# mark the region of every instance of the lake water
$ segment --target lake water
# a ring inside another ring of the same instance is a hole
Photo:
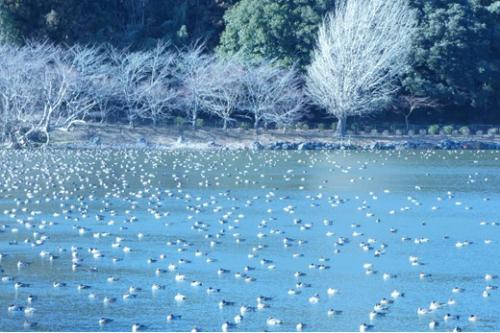
[[[135,322],[145,331],[220,331],[227,320],[229,331],[295,331],[298,323],[305,324],[303,331],[358,331],[363,322],[376,331],[428,331],[430,321],[436,321],[435,331],[450,331],[457,327],[469,331],[500,331],[500,290],[495,290],[500,272],[500,152],[433,152],[415,151],[391,152],[177,152],[132,150],[62,151],[0,152],[0,265],[3,278],[0,284],[0,331],[82,331],[130,331]],[[369,314],[384,297],[386,302],[371,321]],[[243,305],[249,309],[238,324],[233,321]],[[100,327],[100,317],[112,320]],[[175,301],[176,294],[183,294],[184,301]],[[160,284],[160,290],[152,291],[152,284]],[[460,318],[443,319],[447,313]],[[29,295],[36,296],[30,305],[27,300]],[[220,291],[207,294],[208,287]]]

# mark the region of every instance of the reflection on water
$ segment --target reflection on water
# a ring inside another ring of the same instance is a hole
[[[241,331],[295,331],[299,322],[304,324],[303,330],[320,331],[358,330],[363,322],[374,331],[429,330],[431,321],[439,323],[435,330],[499,330],[500,291],[495,290],[500,272],[499,248],[500,152],[191,152],[93,150],[67,151],[0,152],[0,265],[3,277],[0,287],[0,330],[84,330],[129,331],[136,322],[143,331],[220,330],[224,328]]]

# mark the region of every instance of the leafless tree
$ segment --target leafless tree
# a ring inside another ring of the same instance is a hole
[[[266,60],[262,60],[258,62],[246,65],[245,73],[242,79],[245,90],[245,96],[241,108],[250,114],[254,122],[254,129],[256,133],[261,122],[283,125],[287,124],[300,117],[303,110],[302,106],[304,101],[297,73],[294,69],[288,69],[277,66],[273,61]]]
[[[333,13],[327,16],[319,30],[318,40],[307,75],[307,91],[313,102],[324,108],[339,120],[337,134],[341,136],[345,135],[347,118],[356,115],[365,115],[381,109],[390,99],[398,89],[396,78],[407,70],[410,53],[417,23],[416,17],[407,0],[339,0]]]
[[[142,91],[139,87],[144,83],[147,78],[147,69],[150,55],[146,52],[127,52],[127,50],[119,50],[112,48],[110,50],[110,55],[116,72],[114,77],[120,89],[120,98],[123,102],[126,114],[126,116],[130,126],[134,126],[134,122],[138,119],[141,114],[144,114],[146,106],[143,102],[142,97]]]
[[[70,85],[74,76],[70,75],[68,69],[64,63],[62,48],[46,43],[28,43],[24,48],[23,52],[28,66],[30,66],[30,85],[28,90],[29,98],[35,99],[35,112],[31,128],[27,132],[23,133],[23,140],[28,141],[33,141],[32,138],[36,138],[36,141],[45,141],[47,144],[49,140],[49,130],[53,120],[53,116],[60,112],[68,95]]]
[[[0,45],[0,57],[2,60],[0,63],[0,123],[1,127],[0,140],[3,141],[12,140],[12,134],[19,128],[24,126],[28,127],[34,119],[36,97],[32,96],[33,71],[34,67],[27,56],[24,48],[14,46]]]
[[[213,60],[213,57],[203,53],[203,45],[197,45],[185,50],[182,50],[177,63],[177,69],[176,74],[180,83],[180,103],[181,101],[183,111],[186,115],[193,129],[196,129],[197,121],[202,105],[202,90],[204,87],[210,65]]]
[[[61,127],[67,130],[75,123],[82,122],[86,119],[90,111],[94,109],[98,104],[103,95],[99,90],[102,87],[98,84],[109,75],[109,66],[105,66],[105,56],[102,49],[96,47],[76,45],[64,51],[64,64],[69,77],[70,77],[67,97],[64,102],[64,107],[56,116],[55,122],[56,126]]]
[[[155,49],[148,52],[149,58],[146,64],[146,77],[139,87],[139,93],[145,107],[140,109],[142,112],[139,116],[144,119],[150,119],[155,126],[161,120],[170,116],[171,112],[177,108],[179,92],[176,74],[175,76],[177,54],[173,53],[168,50],[168,44],[158,43]]]
[[[95,108],[101,123],[108,120],[110,118],[114,111],[118,111],[122,103],[120,103],[121,89],[119,82],[115,76],[116,70],[112,63],[103,62],[101,70],[101,75],[95,78],[92,83],[93,90],[92,95],[94,96],[96,105]]]
[[[242,78],[244,75],[244,69],[242,65],[233,58],[222,58],[218,59],[214,59],[208,66],[205,77],[202,81],[200,98],[202,106],[205,111],[222,119],[223,123],[223,129],[227,131],[228,123],[235,120],[232,117],[244,93],[244,88]]]
[[[418,96],[407,94],[399,96],[395,105],[395,111],[403,115],[404,116],[406,131],[408,131],[410,123],[409,119],[414,112],[419,109],[426,108],[430,108],[434,109],[440,107],[440,104],[437,100],[427,96]]]

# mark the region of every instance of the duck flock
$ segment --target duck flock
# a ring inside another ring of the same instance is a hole
[[[0,331],[77,331],[496,331],[500,330],[500,174],[499,151],[389,151],[355,152],[191,151],[95,149],[73,150],[0,151]]]

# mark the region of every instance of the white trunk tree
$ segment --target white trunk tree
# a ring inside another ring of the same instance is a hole
[[[199,46],[193,47],[179,54],[179,59],[177,66],[177,77],[180,83],[180,100],[182,104],[182,111],[187,117],[189,122],[191,123],[192,129],[196,129],[197,120],[201,111],[202,103],[201,95],[207,76],[209,66],[213,60],[213,57],[203,54],[203,45]]]
[[[154,49],[148,52],[149,58],[146,64],[146,78],[139,87],[139,92],[142,102],[145,107],[140,109],[143,112],[138,116],[143,119],[150,119],[155,126],[160,121],[169,117],[172,112],[177,109],[179,90],[177,86],[177,81],[175,73],[176,68],[175,63],[177,55],[168,51],[168,44],[159,43]]]
[[[319,30],[317,46],[312,57],[312,62],[308,69],[307,90],[312,101],[325,109],[339,120],[337,134],[341,136],[345,135],[347,117],[365,115],[384,108],[383,104],[387,103],[398,89],[397,77],[407,70],[417,22],[415,14],[408,4],[408,0],[339,0],[333,13],[327,16]]]
[[[64,129],[69,130],[72,125],[78,122],[83,122],[87,117],[90,111],[94,109],[98,104],[102,94],[99,90],[101,88],[97,83],[109,76],[109,66],[105,66],[105,58],[103,50],[93,47],[83,47],[79,45],[75,45],[64,52],[65,54],[64,61],[69,77],[71,77],[68,95],[65,101],[65,108],[57,115],[56,124]]]
[[[111,49],[111,58],[116,71],[115,78],[120,89],[120,98],[123,104],[128,122],[130,126],[134,126],[134,122],[145,112],[146,105],[143,103],[141,86],[147,78],[147,67],[149,60],[149,54],[146,52],[134,52],[130,53],[125,50],[121,50]]]
[[[23,127],[31,127],[36,120],[36,109],[37,97],[34,93],[33,89],[33,85],[37,78],[36,71],[38,66],[33,66],[32,62],[25,49],[12,46],[0,45],[0,59],[2,59],[0,66],[0,124],[1,128],[0,137],[0,141],[10,141],[15,131]]]
[[[272,123],[285,126],[286,124],[299,118],[302,116],[304,100],[298,76],[294,69],[287,69],[279,67],[271,61],[263,60],[260,62],[246,65],[245,73],[242,79],[245,91],[245,97],[240,108],[248,113],[253,120],[256,134],[259,127],[262,122],[268,124]]]
[[[223,129],[227,130],[228,124],[234,120],[232,116],[240,102],[244,92],[242,78],[244,74],[244,70],[242,66],[233,59],[226,59],[223,58],[214,60],[210,63],[205,73],[205,77],[202,81],[200,92],[201,102],[203,109],[208,113],[222,119],[223,123]]]

